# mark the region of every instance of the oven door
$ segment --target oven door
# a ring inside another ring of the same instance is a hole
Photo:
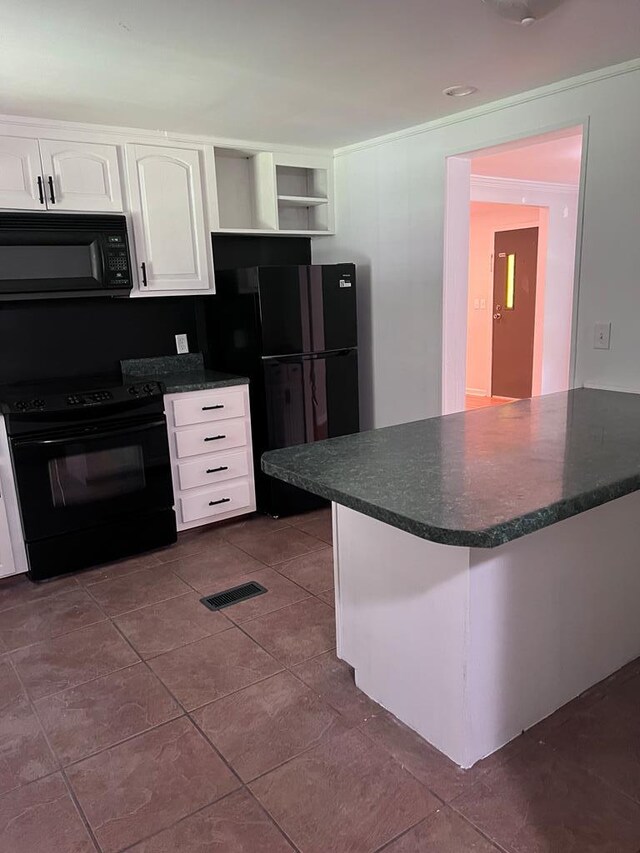
[[[27,542],[111,523],[126,518],[137,512],[173,507],[173,495],[166,423],[164,418],[134,422],[112,422],[107,428],[97,425],[87,426],[60,434],[25,438],[12,438],[11,445],[25,538]]]

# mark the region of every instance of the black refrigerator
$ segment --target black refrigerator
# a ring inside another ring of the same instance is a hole
[[[355,268],[353,264],[332,265],[268,266],[217,271],[211,349],[217,368],[249,376],[257,501],[259,510],[274,516],[284,516],[322,505],[322,499],[261,474],[260,459],[264,451],[358,432],[359,423],[356,288]]]

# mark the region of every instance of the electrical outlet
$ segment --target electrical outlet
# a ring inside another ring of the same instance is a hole
[[[187,353],[189,352],[188,336],[184,333],[180,334],[175,334],[176,350],[178,354]]]
[[[611,323],[596,323],[594,330],[594,348],[607,350],[610,349]]]

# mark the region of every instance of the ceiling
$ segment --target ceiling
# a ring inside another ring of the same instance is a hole
[[[0,9],[0,112],[207,134],[260,141],[334,148],[415,124],[635,57],[640,53],[640,0],[567,0],[548,16],[527,29],[502,20],[480,0],[181,0],[3,0]],[[477,85],[479,93],[466,99],[446,98],[441,89],[460,83]]]
[[[477,175],[578,185],[580,180],[582,145],[582,135],[574,135],[561,138],[556,138],[505,150],[485,156],[474,156],[471,160],[471,173]]]

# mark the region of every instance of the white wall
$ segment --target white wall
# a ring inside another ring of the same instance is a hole
[[[559,126],[575,126],[589,119],[588,147],[577,343],[576,381],[640,390],[640,170],[637,163],[640,146],[640,69],[633,63],[579,80],[569,88],[531,93],[475,112],[465,119],[460,116],[414,129],[413,133],[346,149],[337,156],[337,236],[314,241],[314,262],[354,261],[359,265],[362,422],[364,427],[386,425],[439,414],[441,407],[442,284],[445,157],[486,147],[520,136],[534,135]],[[600,321],[612,321],[611,351],[593,350],[593,324]]]

